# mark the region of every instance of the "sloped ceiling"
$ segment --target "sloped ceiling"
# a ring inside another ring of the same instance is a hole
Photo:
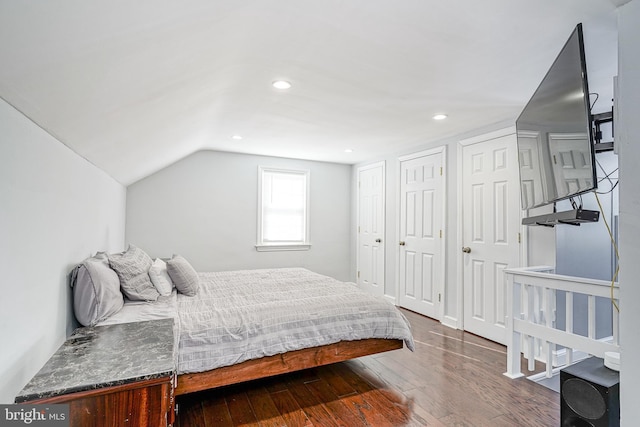
[[[611,78],[616,72],[616,6],[625,0],[444,0],[349,0],[245,0],[29,1],[0,0],[0,96],[64,143],[126,186],[202,148],[353,164],[504,121],[515,120],[576,24],[583,21],[591,88],[609,101],[602,106],[610,108]],[[284,92],[270,86],[277,79],[289,80],[294,87]],[[431,117],[441,111],[450,117],[437,123]]]

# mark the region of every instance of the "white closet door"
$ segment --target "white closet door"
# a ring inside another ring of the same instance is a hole
[[[399,272],[399,305],[435,319],[441,320],[442,294],[444,287],[444,178],[443,174],[444,148],[418,157],[402,160],[400,167],[401,172],[400,193],[401,200],[400,213]]]
[[[383,161],[372,165],[366,166],[358,169],[358,229],[357,282],[361,288],[374,295],[384,295],[385,253],[384,249],[385,207],[385,165]]]
[[[520,211],[517,147],[515,134],[509,134],[469,145],[463,146],[463,249],[464,329],[468,331],[497,342],[505,344],[506,338],[505,320],[506,312],[506,284],[503,272],[505,268],[519,266],[520,249],[519,245]]]

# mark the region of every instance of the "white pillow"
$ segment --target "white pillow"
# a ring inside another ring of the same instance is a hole
[[[149,275],[153,284],[162,296],[167,296],[171,294],[173,288],[173,284],[169,275],[168,275],[166,263],[162,259],[156,258],[153,263],[149,271]]]

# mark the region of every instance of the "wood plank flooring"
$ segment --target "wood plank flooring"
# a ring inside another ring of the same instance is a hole
[[[431,319],[403,310],[412,325],[416,348],[415,352],[403,349],[300,372],[178,397],[177,427],[274,426],[423,426],[499,427],[559,426],[559,394],[523,378],[511,380],[501,374],[506,371],[506,352],[505,347],[470,334],[448,328]]]

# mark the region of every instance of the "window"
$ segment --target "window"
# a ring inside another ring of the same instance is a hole
[[[286,170],[270,168],[259,166],[259,175],[258,234],[257,250],[262,251],[285,250],[306,250],[310,249],[308,225],[309,209],[309,171]]]

